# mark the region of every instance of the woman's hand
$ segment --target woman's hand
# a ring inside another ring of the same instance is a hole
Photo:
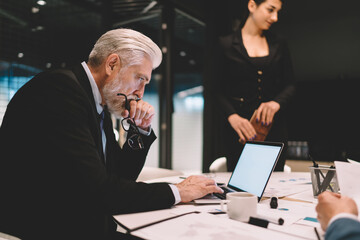
[[[246,140],[252,140],[255,138],[256,134],[256,132],[249,120],[241,117],[237,114],[233,114],[228,117],[228,120],[233,129],[236,131],[239,136],[239,142],[244,143],[245,143]]]
[[[260,104],[259,108],[257,109],[256,120],[258,122],[262,121],[260,123],[266,126],[270,125],[273,121],[273,119],[275,115],[280,109],[280,104],[274,101],[268,101],[270,102],[265,102]]]

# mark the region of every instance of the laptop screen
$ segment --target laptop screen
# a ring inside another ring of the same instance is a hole
[[[232,174],[228,184],[229,188],[234,188],[239,191],[243,191],[251,193],[261,198],[266,186],[269,179],[279,157],[283,147],[283,143],[263,142],[246,142],[242,152],[235,168]]]

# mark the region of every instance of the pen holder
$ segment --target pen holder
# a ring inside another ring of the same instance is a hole
[[[312,185],[313,190],[313,194],[315,198],[321,193],[325,191],[329,191],[337,193],[339,192],[339,188],[336,173],[336,169],[329,166],[323,166],[315,167],[311,166],[310,169]]]

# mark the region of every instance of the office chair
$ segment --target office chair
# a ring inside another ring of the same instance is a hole
[[[0,239],[11,240],[22,240],[20,238],[7,234],[0,232]]]
[[[209,169],[210,173],[221,172],[227,172],[226,157],[219,157],[221,158],[217,158],[210,166]]]

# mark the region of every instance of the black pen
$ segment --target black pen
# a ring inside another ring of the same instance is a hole
[[[314,227],[315,232],[318,240],[322,240],[321,239],[316,227]]]
[[[281,225],[285,224],[284,223],[284,219],[282,218],[275,218],[267,216],[257,215],[258,218],[266,220],[270,223]]]

